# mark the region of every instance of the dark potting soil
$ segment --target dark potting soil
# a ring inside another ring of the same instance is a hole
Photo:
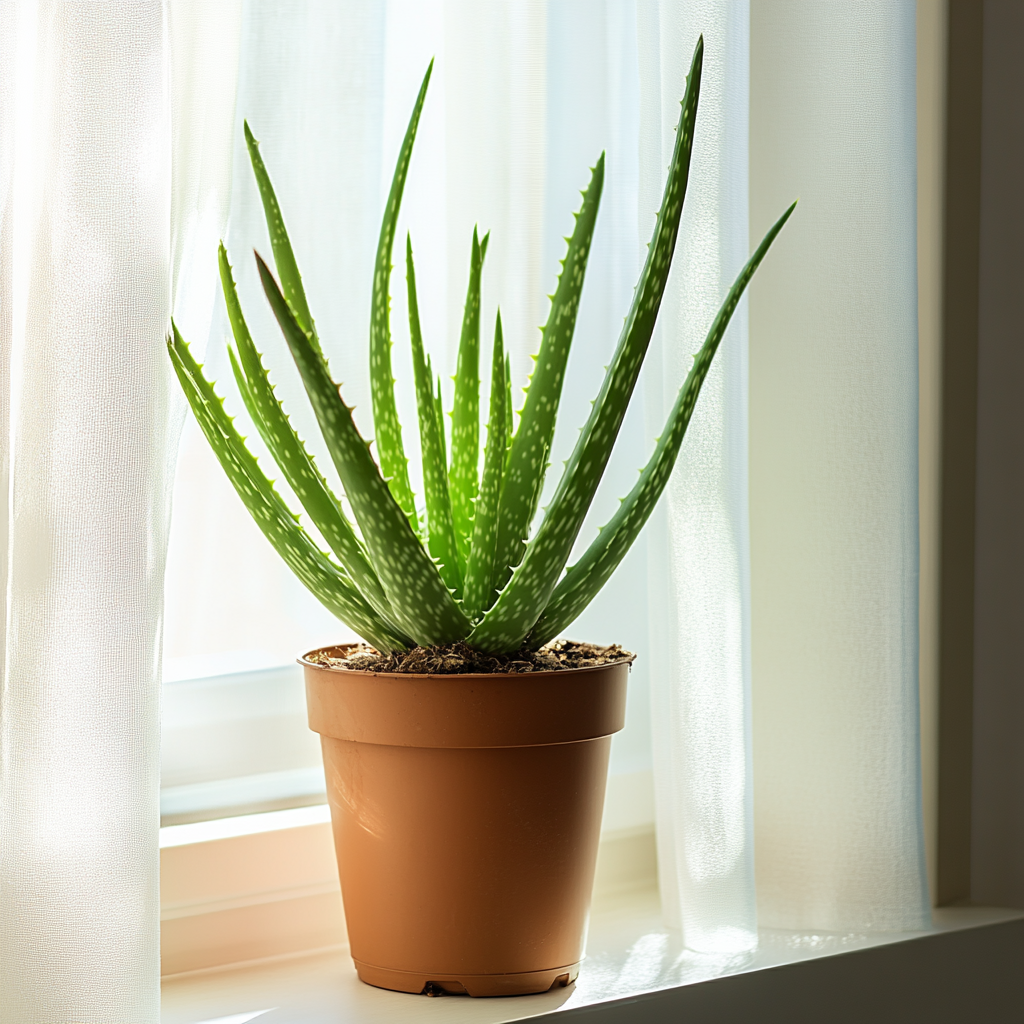
[[[526,673],[592,667],[623,661],[632,662],[636,656],[618,645],[602,646],[565,640],[550,643],[536,651],[522,651],[506,655],[488,655],[474,650],[462,643],[433,647],[416,647],[410,651],[383,655],[367,644],[351,644],[314,652],[307,659],[324,667],[373,672],[431,674],[504,673]]]

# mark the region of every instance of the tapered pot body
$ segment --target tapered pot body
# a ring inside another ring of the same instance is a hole
[[[304,659],[310,727],[320,734],[351,953],[361,979],[376,986],[412,992],[436,989],[480,995],[506,995],[541,991],[575,980],[583,954],[602,815],[611,735],[623,726],[628,664],[517,675],[425,675],[370,673],[327,668]]]

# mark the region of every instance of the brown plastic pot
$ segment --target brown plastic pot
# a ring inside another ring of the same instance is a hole
[[[352,671],[318,665],[303,657],[310,728],[320,734],[351,954],[361,980],[377,987],[416,993],[439,990],[481,996],[533,993],[575,980],[583,954],[603,806],[611,735],[623,727],[629,661],[592,668],[521,674],[414,675]],[[344,656],[346,648],[326,648],[323,653]]]

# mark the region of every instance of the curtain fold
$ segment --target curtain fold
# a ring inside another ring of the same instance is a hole
[[[687,946],[706,952],[740,952],[757,944],[757,920],[754,894],[749,636],[750,627],[747,498],[747,323],[745,302],[736,312],[700,395],[676,468],[652,524],[650,562],[653,740],[660,887],[665,920],[682,929]],[[747,174],[749,19],[748,4],[734,0],[699,0],[689,3],[645,3],[638,6],[642,104],[640,216],[646,228],[659,204],[693,47],[702,32],[705,40],[704,69],[689,182],[676,254],[646,375],[649,433],[656,435],[731,283],[747,259]]]
[[[181,333],[199,343],[195,354],[200,358],[209,330],[219,287],[217,245],[226,228],[231,192],[232,170],[232,140],[238,72],[242,0],[166,0],[171,112],[171,298],[173,315]],[[175,387],[175,406],[183,416],[186,403]],[[180,429],[180,419],[174,421],[174,439]]]
[[[17,0],[0,4],[3,45],[0,308],[3,456],[10,471],[2,517],[10,541],[4,545],[5,649],[0,707],[0,1016],[5,1024],[159,1020],[159,698],[164,564],[179,401],[164,347],[176,275],[175,309],[208,320],[212,286],[201,294],[171,268],[192,267],[222,228],[226,182],[213,145],[198,131],[200,110],[221,147],[217,104],[233,102],[234,71],[226,94],[207,94],[199,106],[185,89],[218,84],[210,69],[231,60],[231,6],[154,1],[82,3]]]
[[[3,271],[13,282],[12,365],[3,383],[11,396],[7,642],[0,716],[0,1002],[4,1022],[103,1020],[158,1021],[159,989],[157,812],[159,727],[157,682],[169,384],[162,342],[168,319],[170,164],[163,6],[156,0],[131,4],[18,3],[13,245]]]
[[[915,4],[903,0],[867,3],[856,0],[753,0],[751,36],[751,228],[756,238],[797,195],[801,203],[754,281],[751,302],[751,491],[755,795],[758,905],[762,924],[799,929],[895,930],[927,927],[930,920],[923,852],[918,709],[918,562]]]

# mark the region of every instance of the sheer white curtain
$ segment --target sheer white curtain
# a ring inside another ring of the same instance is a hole
[[[648,381],[652,407],[666,398],[745,253],[796,196],[801,204],[756,278],[750,373],[750,546],[747,516],[747,397],[746,318],[737,316],[703,395],[651,538],[653,704],[660,878],[665,916],[697,951],[736,951],[756,943],[756,924],[797,929],[892,930],[926,927],[929,917],[922,830],[917,666],[918,634],[915,5],[907,0],[872,3],[695,0],[682,4],[639,3],[642,117],[656,125],[683,78],[687,34],[706,33],[708,71],[680,249],[659,326],[663,374]],[[647,127],[641,147],[641,217],[650,209],[665,159],[665,143]],[[752,231],[747,241],[748,165]]]
[[[751,492],[754,730],[757,886],[762,924],[792,928],[876,930],[923,928],[929,921],[921,811],[918,693],[918,562],[915,4],[901,0],[868,4],[854,0],[751,0],[751,225],[754,236],[765,229],[795,194],[801,203],[754,284],[751,305]]]
[[[210,58],[229,62],[236,32],[204,14],[200,5],[135,2],[66,3],[7,0],[0,5],[1,126],[0,249],[0,437],[4,467],[3,530],[4,659],[0,712],[0,1016],[6,1024],[108,1020],[155,1022],[159,1019],[158,865],[159,685],[163,584],[175,426],[175,394],[163,342],[171,309],[172,266],[190,266],[205,236],[217,238],[217,195],[226,196],[226,162],[209,149],[184,166],[172,158],[172,136],[201,139],[200,124],[233,94],[206,96],[201,110],[180,91],[183,67],[172,67],[172,55],[186,53],[185,76],[192,85],[221,86]],[[179,304],[201,318],[196,302],[180,287]],[[205,52],[195,43],[213,30]]]

